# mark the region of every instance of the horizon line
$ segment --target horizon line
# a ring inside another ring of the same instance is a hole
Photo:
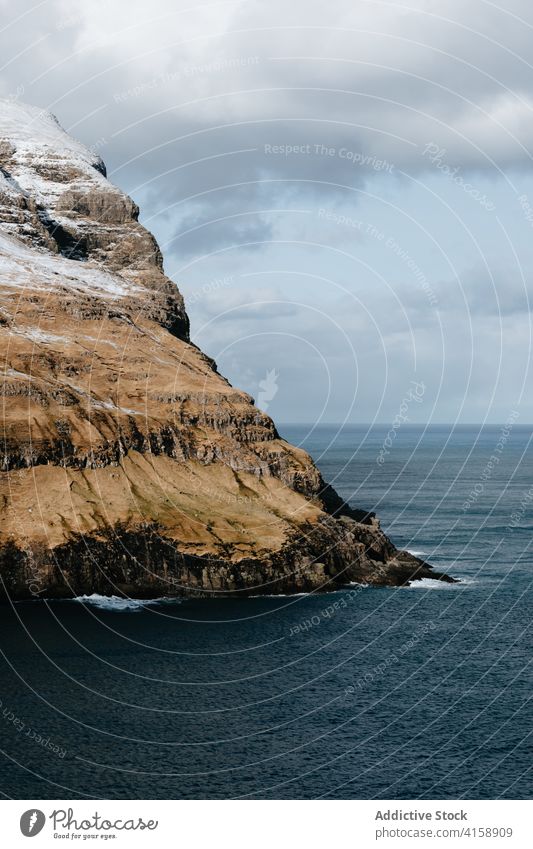
[[[377,425],[384,426],[391,426],[391,421],[385,421],[366,422],[346,421],[342,422],[334,421],[322,421],[314,423],[307,421],[283,421],[276,418],[273,423],[280,426],[285,425],[293,425],[313,427],[328,426],[344,427],[346,426],[373,427]],[[425,423],[409,422],[402,423],[402,428],[417,427],[417,428],[434,427],[470,427],[474,428],[493,427],[502,427],[509,426],[507,422],[502,421],[500,422],[429,422]],[[511,424],[512,429],[521,428],[533,428],[533,422],[524,422]]]

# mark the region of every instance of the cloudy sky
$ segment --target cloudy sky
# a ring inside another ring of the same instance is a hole
[[[422,401],[409,407],[413,422],[503,422],[516,409],[522,423],[533,421],[533,395],[530,369],[533,248],[533,57],[533,10],[530,0],[392,0],[198,2],[189,0],[46,0],[36,3],[0,0],[0,97],[17,99],[52,110],[66,129],[99,152],[107,164],[110,178],[140,203],[143,223],[155,233],[164,251],[166,269],[186,297],[195,341],[214,358],[231,382],[252,393],[278,421],[391,422],[414,381],[424,387]]]

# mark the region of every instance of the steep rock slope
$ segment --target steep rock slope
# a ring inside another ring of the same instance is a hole
[[[2,444],[0,482],[0,574],[3,590],[13,597],[69,595],[92,592],[143,595],[218,593],[272,593],[327,589],[353,581],[396,585],[421,577],[438,577],[427,564],[391,545],[374,517],[350,509],[323,480],[307,454],[279,438],[272,420],[256,408],[248,395],[233,388],[217,371],[214,363],[190,342],[188,321],[180,291],[165,275],[156,240],[138,222],[138,209],[132,200],[107,181],[102,161],[63,131],[53,116],[31,107],[0,101],[0,335],[2,342]]]

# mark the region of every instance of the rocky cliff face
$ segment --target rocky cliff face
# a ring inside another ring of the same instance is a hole
[[[353,581],[396,585],[425,576],[438,577],[427,564],[393,546],[372,516],[349,509],[325,483],[308,455],[279,438],[272,420],[256,408],[248,395],[233,388],[217,371],[214,363],[190,342],[188,321],[181,295],[164,273],[161,255],[153,236],[138,223],[138,209],[132,200],[107,181],[102,160],[64,133],[53,116],[35,109],[0,101],[0,336],[2,344],[2,442],[0,458],[0,576],[4,591],[15,597],[74,595],[93,592],[144,595],[216,593],[274,593],[329,589]]]

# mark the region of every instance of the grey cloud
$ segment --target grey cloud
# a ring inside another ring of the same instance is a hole
[[[131,5],[138,17],[101,16],[101,4],[67,4],[54,0],[9,26],[2,55],[11,60],[4,72],[3,93],[15,93],[24,84],[24,98],[55,109],[63,123],[91,145],[99,142],[113,176],[131,191],[165,207],[203,191],[193,215],[202,220],[213,220],[222,202],[217,188],[245,181],[273,180],[259,189],[250,188],[250,202],[241,190],[227,191],[223,207],[228,216],[253,208],[256,200],[277,202],[286,191],[332,195],[336,184],[361,187],[377,174],[371,164],[352,165],[341,150],[414,173],[433,170],[422,150],[431,142],[445,149],[450,165],[493,169],[492,158],[500,168],[530,163],[526,147],[531,141],[531,104],[533,73],[526,63],[529,52],[529,30],[511,15],[522,14],[531,23],[531,9],[521,2],[509,2],[504,12],[481,1],[466,5],[455,0],[430,4],[417,0],[409,13],[388,5],[339,1],[327,7],[317,3],[250,3],[227,6],[220,36],[206,36],[206,18],[182,13],[188,4],[156,2],[147,6]],[[223,229],[206,227],[185,248],[199,250],[203,242],[248,238],[248,229],[235,219]],[[325,145],[334,154],[265,155],[265,145],[306,146]],[[253,224],[251,233],[270,232],[267,221]]]
[[[64,126],[104,156],[111,176],[141,204],[144,222],[155,232],[165,249],[166,263],[190,291],[193,328],[212,321],[199,341],[214,355],[223,350],[221,367],[251,392],[267,367],[280,369],[280,389],[271,409],[289,410],[288,417],[313,419],[327,393],[328,372],[335,377],[328,418],[342,418],[355,397],[357,418],[390,417],[417,360],[429,386],[423,417],[438,395],[437,419],[454,418],[468,384],[465,373],[474,331],[475,367],[469,391],[470,415],[480,416],[492,391],[491,376],[498,367],[498,341],[503,335],[505,387],[500,389],[499,411],[510,401],[523,366],[530,317],[518,270],[490,261],[488,271],[472,262],[458,236],[453,248],[459,281],[441,274],[435,279],[438,311],[429,304],[404,263],[398,262],[387,278],[396,299],[354,263],[351,278],[333,249],[328,255],[331,280],[343,279],[357,291],[363,305],[337,294],[308,296],[316,311],[291,307],[290,283],[271,290],[287,294],[281,307],[252,304],[261,299],[258,287],[238,277],[246,270],[323,266],[327,261],[309,248],[292,246],[284,255],[268,243],[318,239],[327,245],[356,251],[365,241],[354,229],[326,227],[316,214],[320,206],[358,216],[361,189],[386,197],[388,188],[413,187],[409,178],[438,181],[444,195],[451,184],[423,151],[429,143],[440,146],[445,164],[465,174],[496,178],[500,169],[520,181],[531,166],[533,71],[528,63],[533,12],[527,0],[507,0],[504,11],[483,0],[410,0],[411,10],[389,3],[336,0],[328,5],[311,0],[210,4],[208,13],[190,3],[161,0],[108,3],[54,0],[35,6],[27,0],[14,4],[0,0],[6,23],[0,35],[0,94],[53,109]],[[212,278],[230,274],[236,278],[232,285],[215,288]],[[424,221],[425,208],[418,215],[437,235],[442,219]],[[495,277],[503,316],[499,316],[490,273]],[[294,327],[302,339],[299,347],[288,340]],[[439,318],[445,331],[445,351],[440,350]],[[356,351],[358,370],[344,338],[345,333]],[[268,211],[281,208],[299,211],[291,216]],[[484,212],[480,207],[477,226],[482,230]],[[513,239],[514,220],[505,221]],[[443,370],[445,387],[437,394]]]

